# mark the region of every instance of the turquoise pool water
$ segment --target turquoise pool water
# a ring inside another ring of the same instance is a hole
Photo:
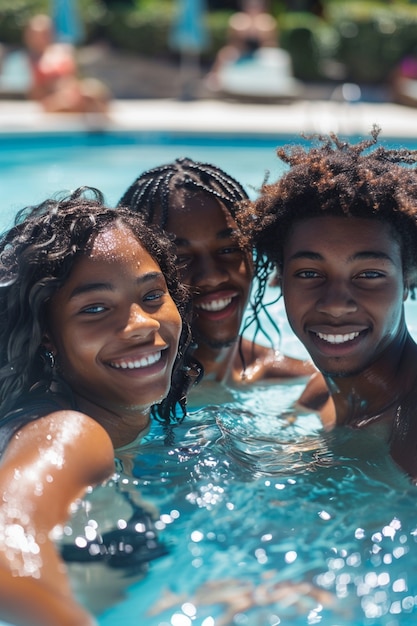
[[[58,135],[37,134],[0,136],[0,188],[2,192],[2,206],[0,228],[11,212],[22,206],[39,202],[61,190],[68,190],[85,185],[98,187],[104,194],[109,204],[116,204],[123,192],[143,170],[168,162],[180,156],[188,156],[197,160],[213,162],[244,182],[251,194],[260,185],[267,171],[271,171],[271,176],[277,176],[280,171],[279,162],[275,155],[275,150],[281,139],[256,137],[240,138],[218,135],[199,136],[170,133],[124,133],[102,134],[62,133]]]
[[[386,451],[371,434],[340,430],[335,433],[323,433],[315,415],[293,417],[289,407],[304,386],[299,383],[261,386],[246,392],[232,393],[221,406],[214,404],[195,411],[167,439],[157,423],[139,444],[119,456],[117,477],[93,493],[79,509],[77,533],[82,535],[98,520],[104,529],[124,526],[126,496],[153,517],[152,539],[160,556],[137,570],[104,566],[100,564],[73,566],[73,580],[81,600],[97,610],[99,626],[264,626],[321,624],[325,626],[403,626],[417,622],[417,537],[416,490],[388,458]],[[62,135],[53,136],[0,136],[0,186],[2,201],[0,230],[10,225],[15,211],[57,192],[83,185],[98,186],[104,193],[109,204],[115,204],[126,187],[143,170],[183,155],[218,164],[244,183],[252,196],[269,169],[272,178],[280,173],[275,147],[287,138],[181,136],[173,134]],[[300,356],[304,352],[288,328],[280,302],[273,307],[283,333],[282,350]],[[414,335],[417,321],[416,303],[407,303],[407,319]]]
[[[95,186],[102,190],[109,204],[116,204],[124,191],[143,170],[168,162],[180,156],[188,156],[197,160],[212,162],[221,167],[244,183],[250,195],[254,195],[268,173],[274,180],[282,171],[282,166],[275,153],[277,146],[289,142],[301,142],[302,138],[247,135],[243,136],[206,134],[201,135],[155,132],[127,133],[62,133],[53,135],[39,133],[23,134],[0,134],[0,183],[1,199],[0,230],[15,210],[23,206],[37,203],[61,190],[70,190],[83,185]]]

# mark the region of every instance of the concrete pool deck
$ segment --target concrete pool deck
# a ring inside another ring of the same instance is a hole
[[[110,111],[107,119],[91,116],[44,113],[37,103],[21,100],[0,100],[0,133],[16,133],[106,130],[121,131],[157,131],[253,134],[289,134],[334,132],[347,135],[367,136],[374,123],[382,127],[382,138],[417,139],[417,109],[391,103],[376,103],[360,102],[353,104],[321,100],[298,100],[290,103],[258,104],[242,103],[212,99],[185,101],[170,99],[147,99],[143,100],[116,100],[112,102]]]

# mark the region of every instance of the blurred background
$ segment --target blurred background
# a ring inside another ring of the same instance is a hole
[[[273,100],[279,98],[279,93],[263,93],[261,88],[253,94],[213,87],[207,80],[219,52],[226,44],[230,35],[230,17],[243,8],[238,0],[132,0],[0,0],[0,97],[26,98],[28,78],[23,32],[28,20],[38,12],[53,16],[57,37],[75,46],[79,71],[82,75],[95,77],[107,85],[113,97],[122,99],[145,98],[267,97]],[[308,98],[329,98],[345,100],[388,101],[414,106],[417,102],[417,2],[410,0],[374,1],[358,0],[271,0],[267,5],[268,11],[277,23],[277,46],[290,61],[291,69],[285,69],[303,89],[299,93]]]

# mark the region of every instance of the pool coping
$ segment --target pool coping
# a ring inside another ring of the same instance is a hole
[[[382,137],[404,139],[417,138],[417,109],[391,103],[372,103],[364,102],[352,103],[318,100],[298,100],[286,103],[262,104],[245,103],[217,100],[207,100],[183,101],[171,99],[151,100],[116,100],[112,102],[110,112],[106,118],[97,115],[57,114],[44,113],[36,102],[5,100],[0,101],[0,134],[25,133],[98,132],[103,131],[140,131],[144,132],[165,131],[182,133],[254,135],[292,135],[333,132],[344,135],[367,136],[375,123],[382,128]]]

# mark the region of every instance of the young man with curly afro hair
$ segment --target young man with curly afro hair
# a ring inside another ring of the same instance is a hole
[[[334,406],[334,424],[358,429],[371,428],[384,440],[397,464],[417,480],[417,347],[406,325],[404,303],[409,295],[414,296],[417,272],[417,152],[402,148],[394,150],[378,145],[379,128],[374,127],[371,139],[354,144],[342,141],[335,135],[319,139],[312,147],[290,146],[278,150],[278,155],[290,168],[276,183],[265,183],[257,200],[243,203],[237,217],[244,234],[256,246],[259,270],[267,267],[277,274],[291,327],[324,377]]]

